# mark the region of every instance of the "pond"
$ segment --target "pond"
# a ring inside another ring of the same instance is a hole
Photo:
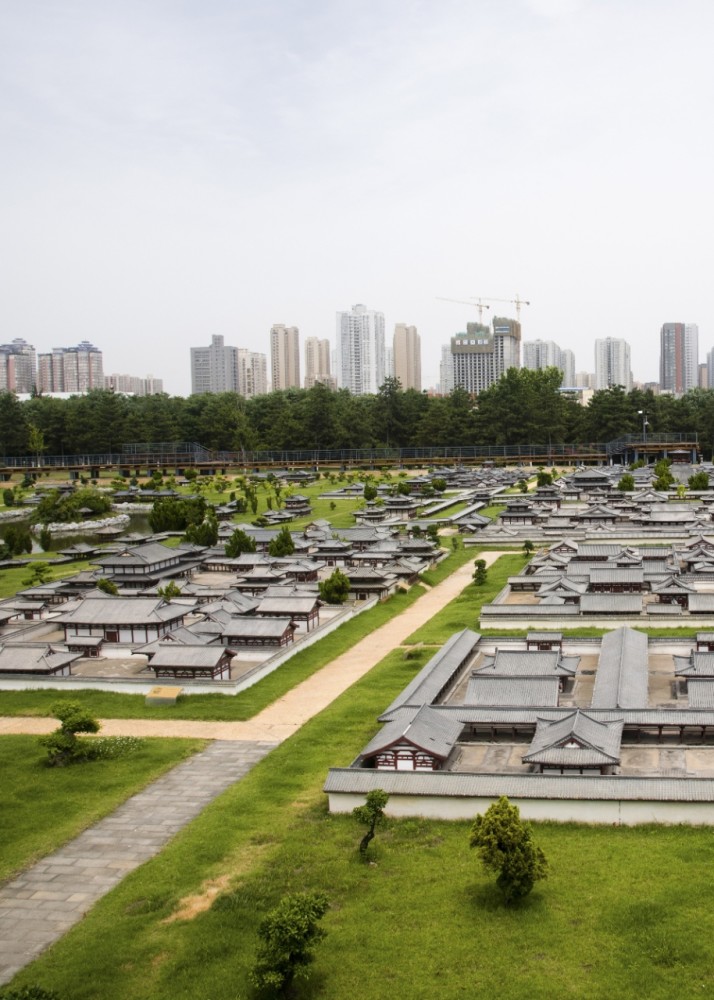
[[[129,514],[129,522],[124,524],[122,534],[112,538],[90,531],[79,530],[75,532],[53,535],[49,549],[50,552],[55,552],[81,542],[91,545],[105,544],[110,541],[120,541],[126,535],[137,533],[145,536],[151,534],[147,513]],[[13,526],[31,527],[30,518],[26,517],[7,521],[0,524],[0,539],[4,539],[7,528]],[[43,551],[36,536],[33,535],[33,553],[38,553]]]

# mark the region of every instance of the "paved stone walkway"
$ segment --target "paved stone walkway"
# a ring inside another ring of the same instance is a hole
[[[22,968],[82,918],[92,905],[131,871],[160,852],[172,836],[193,819],[218,795],[243,776],[276,745],[269,742],[216,741],[205,750],[178,766],[127,801],[113,813],[52,854],[0,888],[0,985],[6,983]]]

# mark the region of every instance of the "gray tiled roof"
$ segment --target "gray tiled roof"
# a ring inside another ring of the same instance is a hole
[[[648,692],[648,647],[647,636],[630,628],[624,627],[608,633],[602,638],[600,653],[591,703],[592,707],[605,708],[643,708],[647,706]]]
[[[15,673],[26,673],[51,674],[65,667],[82,656],[79,652],[71,653],[66,650],[60,650],[50,645],[40,648],[33,647],[11,646],[0,647],[0,674]]]
[[[218,666],[225,654],[234,655],[223,646],[209,645],[188,645],[176,643],[158,643],[158,647],[150,663],[152,669],[159,667],[213,668]]]
[[[558,705],[559,681],[558,676],[548,677],[515,677],[491,676],[480,674],[473,674],[469,680],[464,702],[471,705],[508,706],[554,706]]]
[[[592,767],[619,763],[621,738],[624,724],[622,720],[606,722],[600,721],[579,710],[555,720],[539,718],[534,736],[528,751],[522,758],[523,762],[553,766],[578,767]]]
[[[689,706],[693,709],[714,709],[714,678],[710,678],[698,677],[700,678],[689,677],[687,684],[688,698]]]
[[[580,656],[564,656],[557,650],[548,651],[532,650],[511,650],[497,649],[495,655],[484,658],[483,665],[475,670],[474,673],[490,676],[533,677],[568,677],[574,675],[580,660]]]
[[[707,593],[705,594],[691,594],[688,601],[689,612],[693,614],[704,613],[714,613],[714,594]]]
[[[580,601],[580,610],[583,615],[596,613],[605,614],[627,614],[631,615],[638,614],[642,611],[642,596],[638,594],[584,594]]]
[[[708,677],[714,679],[714,652],[704,651],[693,651],[687,656],[673,656],[675,671],[674,669],[675,676],[698,677]]]
[[[464,725],[456,718],[446,716],[425,704],[418,708],[402,708],[388,721],[363,750],[360,756],[364,759],[369,758],[398,742],[407,742],[443,760],[447,758],[461,734]]]
[[[89,598],[81,601],[77,607],[58,616],[53,620],[60,624],[105,625],[140,625],[150,623],[173,621],[184,617],[190,609],[185,606],[150,598],[133,598],[108,597],[104,598]]]
[[[256,610],[256,614],[283,614],[287,616],[298,614],[307,614],[319,607],[319,602],[316,597],[310,595],[306,596],[295,595],[287,597],[269,597],[262,599]]]
[[[452,635],[442,647],[424,666],[391,704],[384,714],[386,716],[398,708],[409,705],[418,706],[425,704],[432,704],[449,685],[461,669],[470,659],[480,639],[480,635],[470,629],[465,629]]]

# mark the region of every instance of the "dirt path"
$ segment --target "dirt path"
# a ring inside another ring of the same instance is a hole
[[[255,740],[281,742],[297,731],[304,723],[317,714],[376,665],[389,651],[403,643],[408,636],[461,593],[472,579],[473,563],[469,561],[418,599],[415,603],[263,710],[250,720],[233,722],[102,719],[102,735],[169,736],[223,740]],[[0,717],[0,734],[43,734],[56,728],[56,721],[48,718],[14,717]],[[489,567],[504,552],[492,551],[480,553]]]

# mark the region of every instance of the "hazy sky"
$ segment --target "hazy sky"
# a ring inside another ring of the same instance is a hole
[[[105,372],[154,373],[172,394],[190,392],[189,349],[223,333],[227,343],[268,353],[268,332],[275,321],[299,326],[301,335],[334,338],[336,312],[359,302],[384,312],[389,335],[398,321],[416,324],[422,337],[425,386],[437,381],[440,347],[477,312],[436,297],[530,299],[522,314],[524,339],[547,338],[575,351],[577,369],[593,370],[593,339],[615,335],[631,342],[634,378],[657,378],[660,326],[667,320],[699,323],[701,361],[714,344],[713,233],[714,4],[709,0],[0,0],[0,342],[23,336],[41,351],[89,339],[104,351]]]

